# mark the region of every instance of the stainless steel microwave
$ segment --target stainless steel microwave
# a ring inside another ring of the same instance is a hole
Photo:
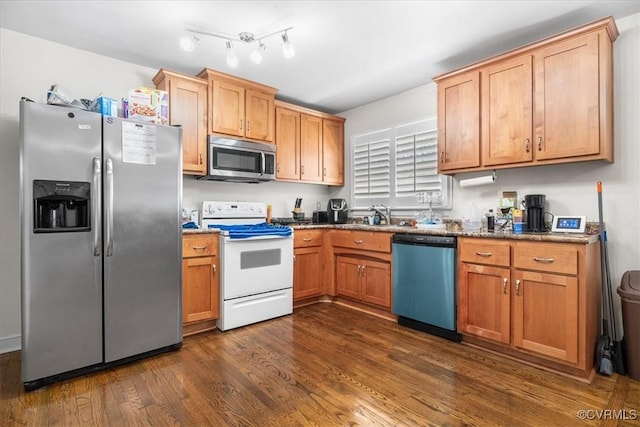
[[[203,179],[242,182],[259,182],[275,180],[275,163],[276,147],[272,144],[255,142],[209,135],[208,140],[208,176],[202,177]]]

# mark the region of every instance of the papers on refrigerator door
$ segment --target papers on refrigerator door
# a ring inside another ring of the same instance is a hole
[[[122,124],[122,162],[147,165],[156,165],[156,151],[157,147],[156,130],[156,126],[138,123],[124,121]]]

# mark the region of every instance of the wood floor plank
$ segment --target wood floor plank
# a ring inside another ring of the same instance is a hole
[[[600,410],[615,406],[629,415],[640,409],[640,382],[623,378],[598,376],[589,384],[533,367],[483,350],[438,338],[343,306],[324,303],[298,308],[293,315],[225,332],[215,330],[185,338],[181,350],[57,383],[26,394],[21,387],[19,352],[0,355],[0,426],[112,426],[335,426],[352,425],[375,426],[505,425],[534,426],[601,425],[602,419],[579,420],[578,410]],[[606,425],[639,426],[637,419],[606,420]]]

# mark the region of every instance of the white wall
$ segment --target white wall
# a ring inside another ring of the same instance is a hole
[[[443,213],[453,218],[463,217],[469,202],[480,208],[497,208],[499,195],[502,191],[517,191],[520,200],[527,194],[546,194],[547,210],[555,214],[587,215],[589,221],[598,221],[596,182],[602,180],[604,205],[603,214],[608,232],[608,247],[615,298],[619,309],[619,302],[615,288],[619,285],[621,276],[626,270],[640,270],[640,13],[615,21],[621,34],[614,45],[615,117],[615,163],[593,162],[502,170],[497,171],[497,180],[494,185],[460,188],[459,180],[487,174],[483,173],[458,174],[454,177],[453,210]],[[437,99],[435,83],[431,83],[406,92],[341,113],[346,118],[345,133],[347,165],[351,165],[349,144],[355,135],[436,116]],[[350,182],[335,195],[348,199]],[[345,177],[351,177],[351,170],[345,170]]]
[[[126,95],[130,88],[153,85],[151,80],[157,70],[93,54],[4,29],[0,29],[0,265],[0,353],[20,348],[20,257],[18,224],[19,172],[19,99],[24,96],[42,103],[46,92],[52,84],[58,84],[77,97],[92,98],[100,93],[118,99]],[[243,184],[200,181],[184,176],[183,206],[189,210],[197,209],[202,200],[262,201],[273,204],[273,216],[291,216],[290,212],[297,196],[303,198],[302,208],[310,216],[318,201],[326,205],[329,192],[327,186],[289,183]]]

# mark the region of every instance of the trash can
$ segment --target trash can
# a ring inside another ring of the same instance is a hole
[[[622,277],[620,286],[618,286],[617,291],[621,298],[622,304],[622,311],[624,334],[624,340],[626,347],[626,358],[627,370],[630,377],[636,380],[640,381],[640,270],[626,271]]]

